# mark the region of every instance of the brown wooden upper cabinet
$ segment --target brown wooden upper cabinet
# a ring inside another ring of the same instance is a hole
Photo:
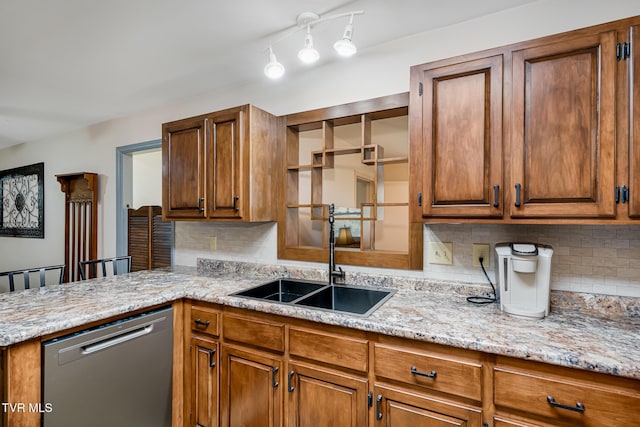
[[[164,219],[183,220],[263,221],[276,221],[275,204],[271,199],[279,183],[277,175],[272,172],[279,166],[278,118],[251,105],[238,107],[163,124],[163,215]]]
[[[511,180],[510,191],[514,191],[510,211],[511,217],[613,217],[615,213],[614,183],[615,160],[616,32],[602,33],[513,51],[512,79],[513,97],[511,112],[512,135],[511,154]]]
[[[411,71],[412,87],[418,86],[419,102],[412,103],[411,126],[417,133],[411,137],[412,153],[420,153],[423,170],[420,201],[423,216],[445,216],[502,217],[502,105],[503,65],[502,54],[479,59],[449,64],[436,63],[413,67]]]
[[[442,222],[461,219],[470,221],[607,223],[611,221],[633,223],[633,218],[640,217],[640,188],[634,184],[640,172],[640,114],[635,106],[640,104],[640,66],[637,59],[640,54],[640,16],[610,23],[412,67],[411,72],[410,113],[411,174],[410,195],[413,216],[429,221]]]

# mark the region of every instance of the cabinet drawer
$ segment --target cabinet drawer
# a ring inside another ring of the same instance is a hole
[[[393,347],[376,343],[374,353],[375,377],[382,377],[428,388],[476,400],[481,400],[481,375],[482,367],[479,362],[448,358],[444,355],[414,350],[409,348]]]
[[[291,355],[298,356],[360,371],[364,371],[368,370],[368,341],[366,340],[331,334],[323,332],[306,329],[291,327],[289,331],[289,347]]]
[[[191,307],[191,329],[196,332],[203,333],[214,336],[218,336],[220,332],[219,329],[219,318],[220,312],[217,310],[201,306],[194,306]]]
[[[607,425],[626,426],[636,425],[640,417],[640,393],[634,393],[621,389],[582,382],[577,380],[530,371],[513,370],[509,368],[497,367],[494,373],[494,389],[495,403],[497,407],[524,412],[550,418],[555,424],[566,425]]]
[[[242,317],[233,315],[225,314],[223,321],[223,336],[225,340],[231,340],[275,351],[284,352],[284,324],[259,319]]]

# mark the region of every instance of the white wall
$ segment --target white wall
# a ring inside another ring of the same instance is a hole
[[[162,153],[159,149],[132,154],[132,203],[131,208],[136,209],[142,206],[151,205],[156,205],[161,206],[162,202]]]
[[[0,270],[63,262],[64,198],[54,174],[85,171],[98,173],[100,177],[99,204],[99,255],[112,255],[116,253],[115,186],[115,147],[161,138],[161,123],[214,110],[247,103],[252,103],[277,115],[286,114],[407,91],[409,87],[409,66],[421,63],[511,43],[640,14],[640,2],[636,0],[542,0],[515,9],[392,42],[376,49],[364,50],[347,62],[342,61],[311,69],[297,75],[288,75],[280,82],[272,82],[262,78],[256,83],[195,97],[134,115],[105,122],[45,140],[26,143],[0,150],[0,170],[45,161],[45,239],[29,239],[0,237]],[[176,260],[193,264],[195,256],[176,253]],[[195,227],[216,229],[216,225],[202,224]],[[270,253],[275,253],[274,243],[270,243]],[[272,236],[270,228],[266,234]]]

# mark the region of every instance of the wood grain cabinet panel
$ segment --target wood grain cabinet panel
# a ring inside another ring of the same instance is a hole
[[[302,357],[326,363],[335,365],[339,367],[362,371],[368,371],[368,341],[363,339],[358,339],[342,335],[330,334],[325,332],[299,328],[295,327],[290,327],[289,332],[289,351],[292,356]]]
[[[281,119],[251,105],[245,105],[163,124],[163,218],[178,220],[243,221],[251,222],[276,220],[276,205],[273,200],[273,194],[277,193],[282,183],[280,174],[273,173],[282,167],[282,142],[279,136]]]
[[[228,427],[248,426],[255,427],[274,427],[282,425],[282,363],[279,359],[229,346],[223,345],[222,350],[221,370],[222,374],[221,383],[221,426]]]
[[[616,31],[602,33],[513,51],[512,68],[512,97],[511,184],[509,190],[513,195],[509,214],[513,217],[572,217],[576,218],[613,217],[615,213],[614,180],[615,176]]]
[[[502,217],[502,110],[503,62],[502,54],[490,57],[448,65],[433,64],[411,68],[412,86],[423,85],[420,108],[411,115],[412,127],[420,129],[421,141],[414,141],[413,144],[421,144],[423,174],[422,193],[422,216]]]
[[[191,327],[192,331],[213,336],[218,336],[221,332],[219,327],[221,314],[219,310],[203,306],[195,305],[191,307]]]
[[[198,427],[217,427],[219,418],[219,377],[218,373],[219,365],[218,360],[219,356],[217,343],[195,338],[192,338],[191,357],[192,355],[191,365],[193,376],[192,380],[191,399],[191,418],[189,424]]]
[[[627,59],[628,63],[630,83],[629,90],[631,91],[630,102],[630,117],[631,123],[629,127],[630,132],[629,141],[629,177],[628,181],[629,193],[629,216],[635,218],[640,217],[640,25],[632,26],[629,32],[629,38],[631,53],[630,57]]]
[[[479,401],[481,397],[481,385],[482,365],[476,361],[451,358],[441,354],[425,352],[408,348],[391,346],[375,343],[374,348],[374,370],[377,378],[387,378],[405,383],[443,392]]]
[[[162,142],[163,210],[164,218],[181,219],[200,219],[205,217],[204,206],[205,164],[204,160],[205,148],[205,116],[201,116],[164,124],[162,125],[163,138]]]
[[[288,366],[288,425],[299,427],[334,426],[347,427],[362,427],[367,425],[367,417],[368,413],[367,400],[368,384],[367,379],[302,363],[290,362]]]
[[[374,392],[375,398],[375,412],[376,426],[393,427],[453,427],[457,426],[464,427],[482,427],[482,412],[479,408],[437,398],[431,396],[385,386],[376,385]]]
[[[560,376],[534,370],[513,369],[509,367],[497,366],[494,372],[494,394],[496,409],[501,410],[514,411],[521,414],[527,414],[555,425],[566,426],[634,426],[640,419],[640,390],[630,391],[601,384],[586,382],[569,377]]]
[[[282,323],[233,315],[229,314],[225,314],[223,319],[223,335],[225,339],[251,345],[257,347],[279,352],[284,352],[285,346],[285,325]]]

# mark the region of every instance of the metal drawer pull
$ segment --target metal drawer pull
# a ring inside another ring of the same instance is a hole
[[[213,349],[209,350],[209,366],[210,368],[214,368],[216,365],[215,359],[216,349]]]
[[[201,196],[198,200],[198,209],[200,212],[204,212],[203,201],[204,203],[204,198],[202,197]]]
[[[272,384],[273,388],[277,388],[279,386],[279,382],[276,380],[276,376],[279,370],[279,368],[277,367],[273,367],[272,370]]]
[[[376,419],[378,420],[382,420],[383,416],[381,405],[382,401],[382,396],[380,393],[376,398]]]
[[[431,371],[431,373],[427,373],[416,370],[418,369],[414,366],[412,366],[411,369],[411,374],[426,377],[431,378],[435,378],[437,374],[438,373],[434,370]]]
[[[522,184],[518,183],[516,184],[515,185],[516,194],[515,197],[515,207],[520,207],[521,205],[521,185]]]
[[[207,327],[210,325],[210,321],[203,321],[198,318],[193,322],[197,325],[195,326],[202,326],[206,328]]]
[[[499,186],[500,185],[496,184],[493,186],[494,194],[494,198],[493,207],[499,207]]]
[[[294,387],[292,384],[292,380],[295,373],[294,370],[291,370],[288,374],[288,390],[289,392],[293,392],[294,391]]]
[[[549,404],[555,407],[572,411],[582,413],[584,413],[585,409],[584,405],[582,403],[578,402],[577,402],[575,406],[567,405],[556,402],[553,396],[547,396],[547,400]]]

